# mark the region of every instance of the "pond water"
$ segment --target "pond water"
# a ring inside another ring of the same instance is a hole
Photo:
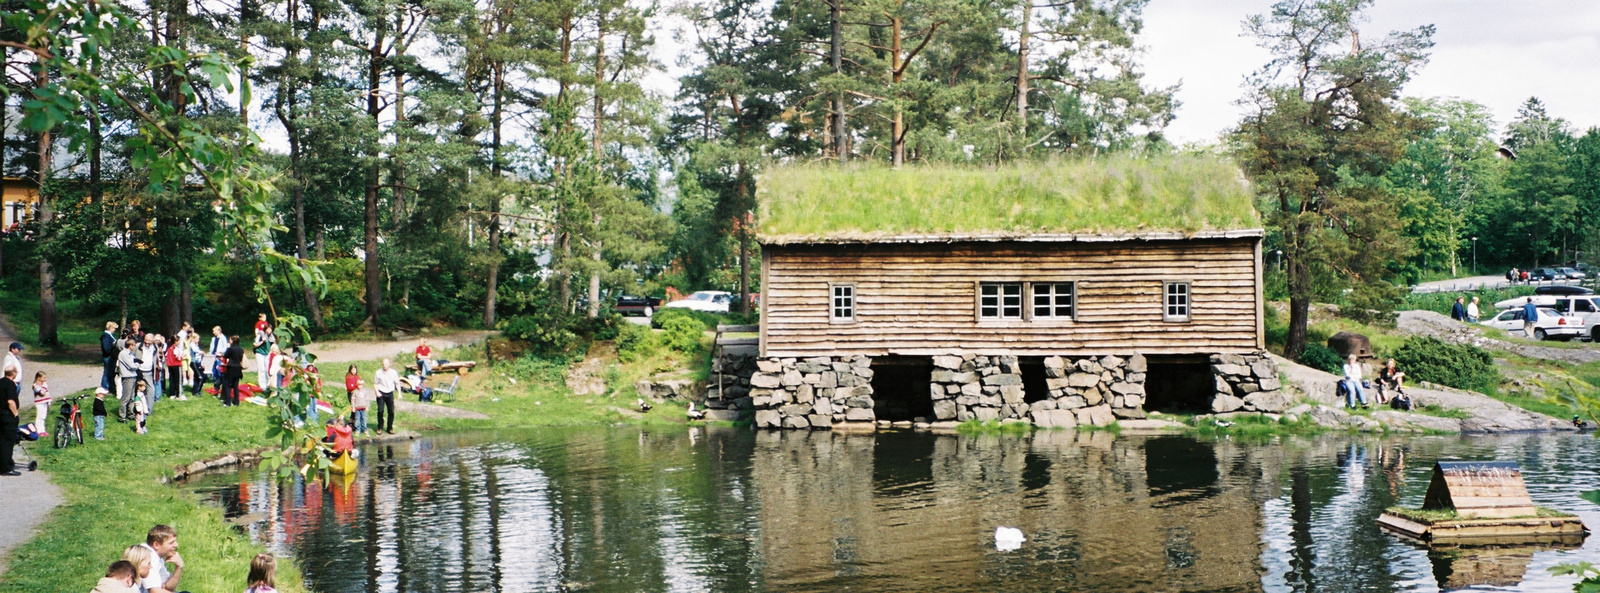
[[[1436,459],[1500,459],[1520,462],[1533,499],[1543,505],[1580,514],[1590,527],[1600,525],[1600,507],[1579,499],[1579,492],[1600,487],[1600,442],[1585,436],[1418,437],[1406,438],[1321,437],[1251,442],[1064,432],[1023,435],[936,435],[921,433],[752,432],[740,429],[615,427],[461,434],[365,447],[360,475],[331,485],[279,482],[251,469],[189,483],[276,552],[296,556],[312,589],[322,592],[725,591],[829,592],[954,591],[1429,591],[1444,590],[1571,591],[1573,579],[1551,577],[1546,569],[1559,562],[1600,559],[1600,536],[1578,548],[1524,547],[1428,551],[1383,532],[1373,522],[1384,507],[1420,504]],[[1014,551],[997,551],[993,535],[999,525],[1022,529],[1028,540]]]

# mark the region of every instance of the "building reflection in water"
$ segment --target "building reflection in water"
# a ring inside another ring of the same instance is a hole
[[[1416,504],[1427,481],[1405,460],[1474,455],[1531,455],[1526,462],[1562,472],[1564,454],[1450,439],[1301,439],[1269,444],[1054,431],[1025,435],[825,432],[618,428],[439,438],[365,447],[362,472],[348,483],[279,482],[253,472],[217,477],[202,486],[230,517],[249,519],[248,532],[296,558],[316,590],[328,592],[499,591],[1284,591],[1429,590],[1475,585],[1511,586],[1537,576],[1560,556],[1525,550],[1436,552],[1401,544],[1372,525],[1377,512],[1395,503]],[[1001,553],[992,544],[997,526],[1019,527],[1029,539],[1019,551]]]

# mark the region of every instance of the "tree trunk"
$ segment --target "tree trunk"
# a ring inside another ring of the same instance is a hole
[[[305,181],[301,164],[301,157],[298,142],[291,131],[290,141],[291,155],[291,172],[295,185],[293,192],[297,254],[303,265],[308,256],[308,246],[305,219]],[[327,328],[321,314],[317,292],[310,283],[303,283],[302,292],[313,326],[318,333],[325,332]]]
[[[400,153],[401,137],[405,115],[404,106],[405,96],[402,73],[397,70],[393,72],[395,97],[394,104],[394,118],[395,148],[391,151],[392,207],[392,232],[398,232],[405,220],[404,214],[406,206],[406,200],[403,188],[406,176]]]
[[[893,113],[891,142],[892,150],[892,168],[899,168],[905,163],[905,148],[904,141],[905,135],[903,111],[902,107],[896,106]],[[891,78],[895,88],[891,91],[898,92],[897,88],[903,77],[903,71],[901,67],[902,33],[902,21],[898,18],[891,18]]]
[[[834,152],[840,163],[848,162],[847,129],[847,109],[844,91],[835,92],[834,103],[834,113],[832,125]],[[842,0],[830,0],[831,37],[830,42],[830,58],[832,69],[835,75],[842,74],[842,48],[843,42],[842,19]]]
[[[602,90],[604,83],[605,55],[605,12],[602,8],[597,15],[595,74],[593,106],[593,156],[596,168],[601,165],[603,153],[603,136],[604,102]],[[600,304],[601,271],[604,266],[602,243],[598,236],[601,218],[596,204],[592,204],[593,208],[591,217],[593,235],[591,258],[594,262],[594,267],[590,274],[586,317],[597,318]],[[591,200],[599,200],[598,192],[591,192]]]
[[[179,304],[179,314],[182,321],[193,322],[193,284],[192,279],[189,275],[185,274],[180,281]]]
[[[38,324],[38,341],[41,346],[51,347],[59,344],[57,306],[54,285],[54,272],[48,257],[39,257],[40,309]],[[52,135],[48,130],[39,134],[37,144],[37,179],[39,186],[39,235],[41,240],[49,235],[54,216],[51,204],[51,197],[44,189],[50,174],[52,145]],[[48,82],[48,70],[42,65],[38,65],[36,74],[37,88],[43,88]]]
[[[737,188],[742,212],[738,216],[738,231],[740,274],[740,283],[739,288],[741,303],[741,313],[746,315],[750,314],[750,277],[748,227],[751,221],[748,215],[749,211],[745,207],[748,203],[748,187],[746,163],[740,161],[737,166]]]
[[[1311,271],[1295,249],[1290,249],[1286,255],[1290,256],[1287,267],[1290,297],[1290,315],[1287,339],[1284,350],[1284,357],[1292,360],[1297,358],[1306,349],[1307,331],[1309,320],[1309,307],[1313,294]]]
[[[367,317],[363,322],[364,327],[375,327],[382,308],[382,276],[378,250],[378,192],[380,176],[380,166],[374,153],[367,175],[364,196],[364,249],[365,253],[364,272],[366,293],[365,297]],[[381,57],[383,33],[379,31],[369,52],[367,91],[367,113],[376,124],[382,108],[379,101],[382,61]]]
[[[498,218],[500,210],[500,193],[497,185],[491,185],[492,190],[489,198],[488,237],[489,260],[486,283],[486,293],[483,317],[483,324],[486,329],[494,329],[496,322],[497,288],[500,263],[500,227]],[[501,150],[503,141],[502,132],[504,113],[504,97],[505,81],[503,65],[497,63],[492,67],[493,103],[491,114],[491,173],[495,182],[499,181],[501,174]]]
[[[1026,146],[1028,111],[1028,99],[1030,71],[1028,58],[1029,54],[1030,26],[1032,7],[1032,0],[1022,0],[1022,16],[1019,34],[1019,61],[1017,77],[1017,110],[1019,137]]]

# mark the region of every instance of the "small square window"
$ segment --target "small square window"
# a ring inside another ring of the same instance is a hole
[[[1033,298],[1032,313],[1033,318],[1056,319],[1073,319],[1075,314],[1075,283],[1032,283]]]
[[[854,297],[854,285],[846,284],[832,284],[830,288],[830,322],[853,322],[855,306]]]
[[[1011,319],[1021,319],[1023,315],[1022,283],[980,283],[979,314],[980,319],[988,320]]]
[[[1169,282],[1164,284],[1164,321],[1188,321],[1190,317],[1190,285],[1186,282]]]

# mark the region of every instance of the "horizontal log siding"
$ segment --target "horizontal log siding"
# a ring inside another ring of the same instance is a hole
[[[765,246],[763,256],[763,351],[767,357],[864,354],[930,355],[956,353],[1033,355],[1150,354],[1186,354],[1254,351],[1259,341],[1255,239],[1133,242],[1108,244],[990,243],[898,245],[833,245]],[[976,287],[979,281],[1077,281],[1078,320],[977,321]],[[1191,321],[1163,322],[1162,291],[1165,280],[1191,282]],[[829,283],[855,284],[856,323],[828,323]]]

